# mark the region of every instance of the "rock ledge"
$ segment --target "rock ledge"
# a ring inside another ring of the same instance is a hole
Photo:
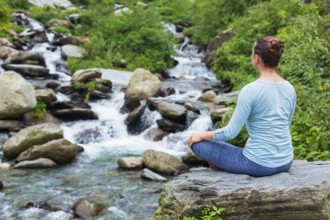
[[[183,218],[185,216],[200,216],[200,212],[205,205],[214,205],[225,209],[222,215],[223,219],[282,219],[290,220],[297,219],[330,219],[330,161],[326,162],[317,162],[295,161],[289,173],[282,173],[267,177],[256,178],[245,175],[240,175],[223,172],[215,172],[205,168],[194,169],[190,172],[177,177],[165,185],[159,200],[159,207],[153,217],[154,220]]]

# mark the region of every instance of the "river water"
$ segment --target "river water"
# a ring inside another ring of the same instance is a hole
[[[0,171],[0,179],[6,187],[0,192],[0,219],[65,219],[64,212],[70,213],[73,205],[77,200],[91,196],[100,197],[106,208],[99,219],[135,219],[139,220],[149,219],[156,210],[159,196],[163,183],[149,182],[141,179],[139,171],[121,171],[117,169],[117,159],[126,156],[141,156],[145,150],[152,149],[167,152],[180,158],[187,150],[186,139],[192,131],[203,131],[212,127],[212,123],[207,110],[202,110],[200,116],[184,131],[169,135],[161,141],[155,142],[146,139],[145,135],[148,129],[138,135],[129,134],[124,122],[126,115],[119,112],[124,102],[124,93],[121,89],[127,85],[132,73],[121,71],[104,69],[102,77],[113,81],[113,89],[110,100],[102,100],[90,103],[94,112],[98,115],[99,119],[61,123],[65,138],[84,147],[85,151],[78,156],[74,163],[54,169],[40,169],[34,170],[20,169],[12,169],[5,171]],[[203,54],[198,48],[188,43],[188,38],[184,43],[176,47],[177,54],[173,57],[178,61],[178,65],[168,71],[172,77],[185,77],[185,80],[168,79],[162,82],[164,87],[170,86],[175,88],[176,93],[163,99],[174,100],[196,101],[202,93],[201,88],[196,83],[196,79],[202,76],[215,81],[214,76],[201,61]],[[64,84],[69,82],[70,78],[67,74],[56,70],[53,63],[60,57],[60,48],[52,52],[46,49],[50,44],[45,42],[34,46],[32,50],[43,53],[46,58],[46,64],[50,71],[59,75],[59,80]],[[149,128],[157,127],[155,121],[161,117],[157,111],[146,111],[144,120],[153,125]],[[46,211],[42,206],[45,202],[64,211]],[[70,99],[63,94],[57,93],[58,100],[65,100]],[[0,145],[7,137],[5,133],[0,133]],[[44,84],[45,81],[32,81],[31,84]],[[173,26],[169,26],[173,32]],[[51,34],[48,39],[52,39]]]

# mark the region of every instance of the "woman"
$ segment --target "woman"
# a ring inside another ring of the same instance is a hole
[[[251,59],[253,68],[260,74],[259,79],[243,87],[239,94],[235,111],[228,125],[217,130],[197,133],[193,133],[188,140],[188,145],[198,157],[200,157],[209,162],[212,166],[228,172],[243,174],[247,174],[253,176],[267,176],[282,172],[286,172],[290,169],[293,158],[293,151],[291,137],[289,129],[296,104],[296,94],[294,88],[290,83],[279,76],[276,70],[281,56],[284,50],[284,43],[280,40],[270,35],[256,41],[253,46]],[[223,142],[236,137],[245,123],[250,137],[247,142],[244,149]]]

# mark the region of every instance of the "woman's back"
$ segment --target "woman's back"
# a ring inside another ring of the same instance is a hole
[[[275,167],[290,162],[293,158],[291,137],[289,129],[295,107],[296,99],[295,91],[292,85],[287,81],[279,82],[273,82],[262,80],[257,80],[243,87],[242,93],[249,93],[247,94],[239,94],[245,98],[251,100],[239,100],[242,102],[248,102],[251,106],[250,113],[247,119],[246,123],[250,138],[247,143],[243,152],[246,157],[255,162],[264,166],[271,167]]]

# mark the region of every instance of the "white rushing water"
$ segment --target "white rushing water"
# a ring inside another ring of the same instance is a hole
[[[167,152],[178,157],[188,151],[187,140],[190,134],[195,131],[204,131],[213,127],[208,110],[201,110],[201,114],[189,126],[185,131],[170,134],[160,141],[155,142],[146,138],[147,131],[157,127],[156,121],[162,117],[157,111],[152,111],[146,108],[143,123],[151,124],[151,126],[138,135],[130,134],[125,121],[127,115],[119,112],[124,103],[124,93],[122,89],[126,87],[132,74],[131,72],[102,69],[102,78],[111,80],[113,84],[113,90],[110,94],[112,98],[105,100],[101,100],[89,103],[92,109],[98,116],[98,120],[90,120],[67,122],[61,124],[66,139],[84,147],[85,151],[79,155],[75,161],[71,164],[54,169],[28,171],[15,169],[0,173],[0,180],[4,180],[6,194],[0,192],[0,219],[46,219],[54,220],[70,218],[69,211],[77,200],[94,195],[109,195],[109,199],[102,200],[106,205],[104,219],[150,219],[151,215],[156,211],[159,192],[162,187],[162,183],[148,182],[141,179],[138,172],[117,171],[117,161],[119,157],[135,155],[141,156],[145,150],[150,149]],[[176,90],[175,94],[160,99],[171,101],[195,102],[202,93],[201,89],[195,88],[189,84],[197,77],[205,77],[209,79],[215,79],[213,73],[209,71],[201,61],[203,52],[189,43],[187,38],[184,43],[176,46],[177,55],[173,58],[178,61],[178,65],[169,71],[172,77],[183,77],[187,79],[176,84],[171,81],[162,83],[167,87],[171,86]],[[69,84],[71,77],[57,70],[55,65],[61,57],[61,49],[49,50],[50,44],[46,42],[35,45],[31,50],[44,55],[47,67],[52,74],[59,74],[62,85]],[[62,207],[64,211],[47,211],[37,205],[33,207],[24,207],[28,202],[45,202]],[[70,101],[70,97],[61,93],[57,93],[58,101]],[[47,33],[47,37],[50,42],[54,40],[54,34]],[[169,25],[171,33],[175,34],[175,27]],[[182,92],[183,83],[188,85],[188,89]],[[32,22],[32,29],[42,28]]]

